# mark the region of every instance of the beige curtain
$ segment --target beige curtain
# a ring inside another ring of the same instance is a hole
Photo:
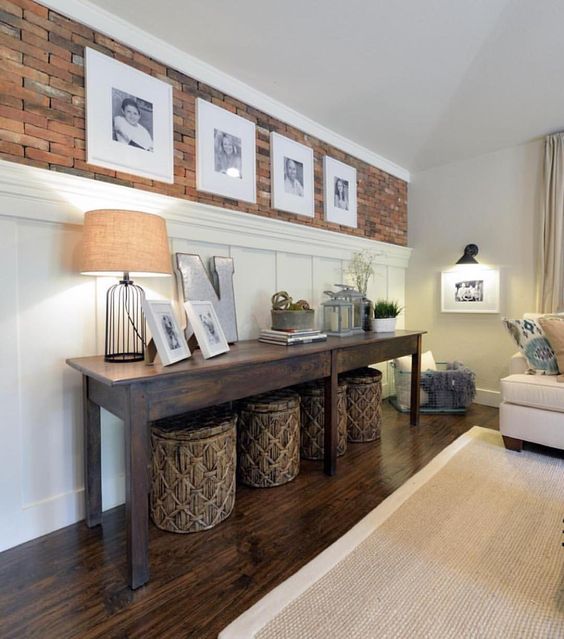
[[[544,187],[540,238],[539,269],[537,304],[539,312],[550,313],[557,312],[562,309],[564,275],[564,133],[558,133],[546,137],[545,144]]]

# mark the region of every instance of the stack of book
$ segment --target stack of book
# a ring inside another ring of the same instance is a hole
[[[260,334],[259,341],[269,343],[283,345],[287,346],[295,344],[301,344],[324,341],[327,340],[327,334],[315,329],[291,329],[285,330],[263,329]]]

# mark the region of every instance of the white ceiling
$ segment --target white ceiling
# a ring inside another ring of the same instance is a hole
[[[325,126],[409,170],[416,171],[522,143],[564,127],[564,0],[338,0],[230,0],[91,0],[97,5],[289,106]]]

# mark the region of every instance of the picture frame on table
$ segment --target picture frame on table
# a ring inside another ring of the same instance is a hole
[[[312,218],[314,217],[314,158],[313,149],[272,131],[270,138],[271,148],[271,188],[272,208]]]
[[[174,312],[170,301],[166,300],[150,300],[144,299],[142,303],[143,312],[163,366],[167,366],[190,357],[191,353],[182,330]]]
[[[324,209],[326,221],[354,228],[357,228],[357,173],[355,168],[328,156],[324,156],[323,166],[324,170]]]
[[[174,160],[173,131],[172,87],[166,83],[88,47],[85,50],[86,95],[86,161],[94,165],[168,183],[174,183],[173,168]]]
[[[217,314],[211,301],[193,301],[187,301],[184,305],[187,313],[189,324],[193,330],[205,360],[229,351],[230,349]]]
[[[256,128],[254,123],[199,97],[196,101],[196,186],[198,190],[252,203],[256,203]]]
[[[441,273],[441,312],[450,313],[500,313],[500,269],[471,266],[463,269],[453,269]]]

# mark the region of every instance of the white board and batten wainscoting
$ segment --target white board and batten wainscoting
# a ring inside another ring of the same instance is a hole
[[[80,520],[83,516],[81,376],[64,364],[66,358],[103,353],[105,295],[110,279],[81,276],[77,269],[83,212],[97,208],[123,208],[158,213],[167,220],[171,252],[199,253],[205,263],[213,255],[232,256],[235,268],[234,285],[240,339],[257,338],[260,329],[269,325],[270,296],[277,290],[287,290],[295,298],[307,298],[316,309],[324,297],[322,292],[342,280],[342,269],[353,252],[367,248],[377,254],[376,273],[370,284],[369,298],[388,297],[405,304],[405,274],[411,250],[401,247],[248,214],[241,213],[59,173],[0,161],[0,352],[2,364],[0,370],[0,551],[14,546]],[[102,424],[103,507],[107,509],[124,502],[123,430],[120,420],[103,411]],[[176,278],[138,280],[149,298],[176,298]],[[401,316],[397,327],[404,327]]]

